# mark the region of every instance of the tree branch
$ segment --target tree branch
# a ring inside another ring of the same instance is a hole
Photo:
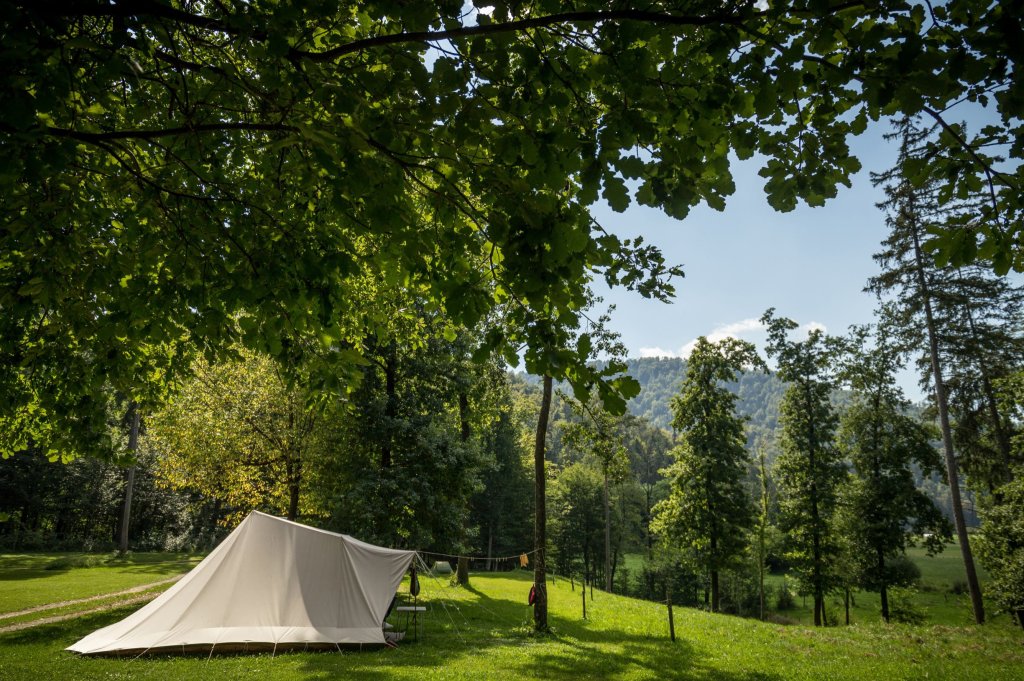
[[[634,9],[617,10],[571,11],[506,22],[470,26],[438,31],[405,32],[376,36],[354,41],[323,52],[310,52],[292,48],[289,52],[289,56],[320,62],[331,61],[346,55],[381,46],[408,43],[425,43],[488,35],[496,35],[571,23],[599,23],[609,21],[634,21],[656,24],[683,26],[738,25],[742,22],[739,14],[712,13],[706,16],[696,15],[678,15]],[[758,11],[741,18],[747,19],[764,15]]]
[[[221,122],[217,123],[198,124],[171,128],[140,130],[124,130],[95,133],[55,127],[44,127],[45,132],[50,136],[68,138],[86,142],[97,142],[127,139],[147,140],[206,132],[251,131],[284,132],[298,132],[298,127],[278,123]]]

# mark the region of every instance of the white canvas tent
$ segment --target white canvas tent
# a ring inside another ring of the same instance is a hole
[[[220,648],[266,648],[385,643],[382,626],[388,607],[416,552],[384,548],[254,511],[202,562],[159,597],[125,619],[90,634],[67,649],[84,654],[103,654],[166,650],[210,650]]]

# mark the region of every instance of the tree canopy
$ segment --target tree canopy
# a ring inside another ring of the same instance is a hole
[[[1001,3],[955,0],[938,7],[911,2],[681,3],[496,3],[488,14],[455,2],[164,2],[157,0],[67,3],[0,3],[1,66],[0,157],[0,396],[4,453],[40,444],[45,451],[87,449],[100,439],[105,384],[143,401],[158,399],[168,382],[191,366],[192,347],[213,360],[238,342],[280,358],[318,352],[331,368],[312,378],[313,388],[344,389],[366,334],[384,332],[393,320],[373,301],[372,288],[400,288],[468,328],[494,313],[509,319],[486,334],[479,352],[499,351],[515,362],[521,348],[528,370],[583,385],[598,381],[604,399],[619,410],[636,387],[585,365],[589,349],[568,347],[594,276],[659,299],[671,296],[674,269],[642,238],[625,239],[595,222],[589,209],[602,198],[619,212],[634,201],[682,217],[700,202],[721,209],[734,188],[729,159],[758,156],[769,202],[780,211],[825,201],[861,167],[847,141],[885,115],[925,113],[943,128],[927,164],[910,170],[947,176],[951,195],[987,187],[991,198],[976,217],[941,229],[933,244],[955,262],[982,252],[1000,270],[1024,268],[1021,225],[1022,81],[1016,68],[1023,40],[1019,20]],[[948,117],[961,101],[989,103],[997,121],[971,137]],[[992,145],[1012,160],[996,163]]]

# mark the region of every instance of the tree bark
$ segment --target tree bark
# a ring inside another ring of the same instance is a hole
[[[129,527],[131,516],[131,509],[136,467],[134,463],[128,470],[125,497],[122,515],[120,533],[119,552],[122,556],[128,552]],[[129,407],[131,414],[131,424],[129,436],[129,448],[134,458],[137,454],[140,419],[138,404],[133,400]]]
[[[534,584],[535,590],[534,613],[534,626],[537,631],[548,631],[546,580],[546,478],[545,463],[546,435],[551,404],[552,378],[546,374],[543,378],[542,398],[535,441],[534,459],[535,469],[535,553]]]
[[[925,278],[923,258],[921,251],[918,233],[916,227],[912,230],[917,279],[924,306],[936,402],[939,413],[947,474],[954,520],[963,560],[975,619],[978,624],[984,623],[984,609],[981,592],[968,535],[961,502],[957,464],[953,447],[946,392],[942,374],[937,337],[931,303],[930,292]]]
[[[457,583],[462,586],[469,586],[469,558],[464,556],[458,556],[456,576]]]

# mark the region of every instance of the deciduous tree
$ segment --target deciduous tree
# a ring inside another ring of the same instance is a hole
[[[322,414],[308,406],[307,395],[299,388],[288,384],[270,357],[242,349],[236,361],[213,365],[202,361],[193,369],[193,375],[163,409],[148,419],[147,445],[160,453],[160,472],[167,483],[175,488],[196,490],[207,497],[225,502],[228,523],[238,522],[250,510],[263,509],[295,520],[303,509],[310,460],[325,455],[328,439]]]
[[[360,293],[367,278],[391,287],[416,287],[457,325],[471,329],[492,310],[505,308],[512,323],[480,344],[515,361],[524,344],[527,370],[582,386],[598,381],[607,400],[621,410],[625,395],[572,351],[555,327],[578,325],[592,276],[660,299],[670,295],[672,273],[656,248],[596,224],[589,208],[602,198],[619,212],[635,201],[681,217],[701,202],[720,209],[735,188],[729,164],[759,155],[769,202],[779,210],[824,202],[861,167],[847,141],[883,115],[924,112],[944,129],[927,164],[949,177],[951,194],[983,185],[991,191],[978,226],[942,226],[935,244],[957,263],[986,248],[996,269],[1021,268],[1021,165],[997,165],[985,149],[1002,142],[1014,160],[1021,158],[1020,25],[1006,4],[965,0],[934,6],[903,0],[872,2],[577,4],[498,3],[487,14],[453,1],[390,4],[279,2],[168,3],[151,0],[72,3],[42,2],[0,4],[1,62],[7,76],[0,88],[0,209],[6,220],[0,236],[0,446],[6,455],[35,442],[49,452],[96,451],[104,383],[152,404],[169,381],[192,366],[186,347],[223,359],[238,341],[282,360],[315,343],[336,350],[330,366],[308,378],[313,388],[343,392],[364,338],[388,324]],[[962,101],[989,102],[999,120],[974,137],[948,119],[950,108]]]

